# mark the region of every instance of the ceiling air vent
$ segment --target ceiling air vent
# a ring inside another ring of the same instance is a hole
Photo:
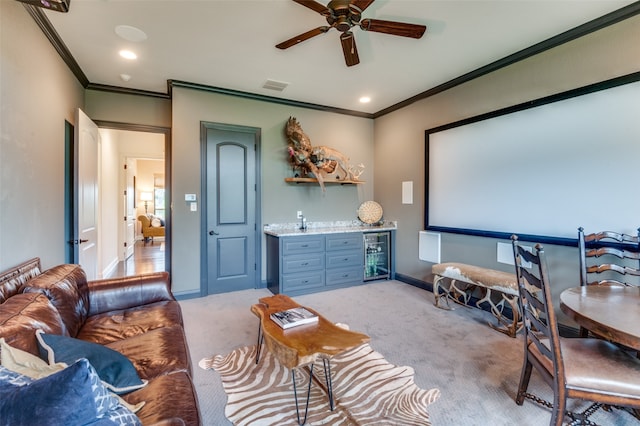
[[[263,86],[263,88],[271,90],[280,91],[280,92],[284,90],[289,84],[289,83],[273,80],[270,79],[266,81],[266,82]]]

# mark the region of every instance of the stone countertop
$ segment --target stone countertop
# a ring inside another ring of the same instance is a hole
[[[299,229],[301,223],[266,224],[263,228],[264,233],[270,235],[278,237],[293,236],[318,235],[336,233],[363,232],[377,232],[397,230],[397,221],[385,221],[379,225],[369,225],[357,220],[353,221],[312,222],[307,222],[307,229],[303,230]]]

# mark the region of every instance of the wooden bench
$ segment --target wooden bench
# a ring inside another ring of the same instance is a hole
[[[432,272],[434,276],[433,289],[436,307],[443,309],[453,309],[448,305],[450,300],[468,307],[473,291],[477,288],[482,289],[484,296],[474,304],[479,308],[481,303],[485,302],[489,304],[491,313],[498,319],[498,325],[488,323],[491,327],[514,338],[522,327],[518,299],[518,287],[515,273],[509,273],[461,263],[443,263],[433,265]],[[510,306],[512,313],[512,318],[506,317],[503,313],[505,302]],[[447,301],[447,308],[441,305],[442,297]],[[499,295],[497,303],[492,296],[496,291]],[[447,287],[445,279],[448,279],[449,284]]]

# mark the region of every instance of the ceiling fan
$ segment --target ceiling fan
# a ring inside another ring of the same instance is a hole
[[[340,39],[347,67],[360,63],[354,37],[351,29],[356,26],[365,31],[370,31],[418,39],[424,34],[427,26],[414,24],[374,19],[361,19],[363,11],[371,5],[374,0],[331,0],[326,6],[313,0],[292,0],[295,2],[317,12],[326,18],[328,25],[322,26],[303,33],[276,45],[280,49],[286,49],[318,35],[323,34],[333,28],[341,32]]]

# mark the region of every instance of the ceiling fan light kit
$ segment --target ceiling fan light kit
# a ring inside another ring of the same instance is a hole
[[[354,34],[351,30],[354,27],[359,27],[364,31],[376,32],[405,37],[420,39],[426,31],[426,26],[422,25],[374,19],[361,19],[362,14],[375,0],[332,0],[325,6],[313,0],[292,0],[324,16],[329,25],[316,28],[303,33],[276,45],[280,49],[286,49],[318,35],[323,34],[334,28],[341,33],[340,38],[346,65],[351,66],[358,64],[359,60]]]

